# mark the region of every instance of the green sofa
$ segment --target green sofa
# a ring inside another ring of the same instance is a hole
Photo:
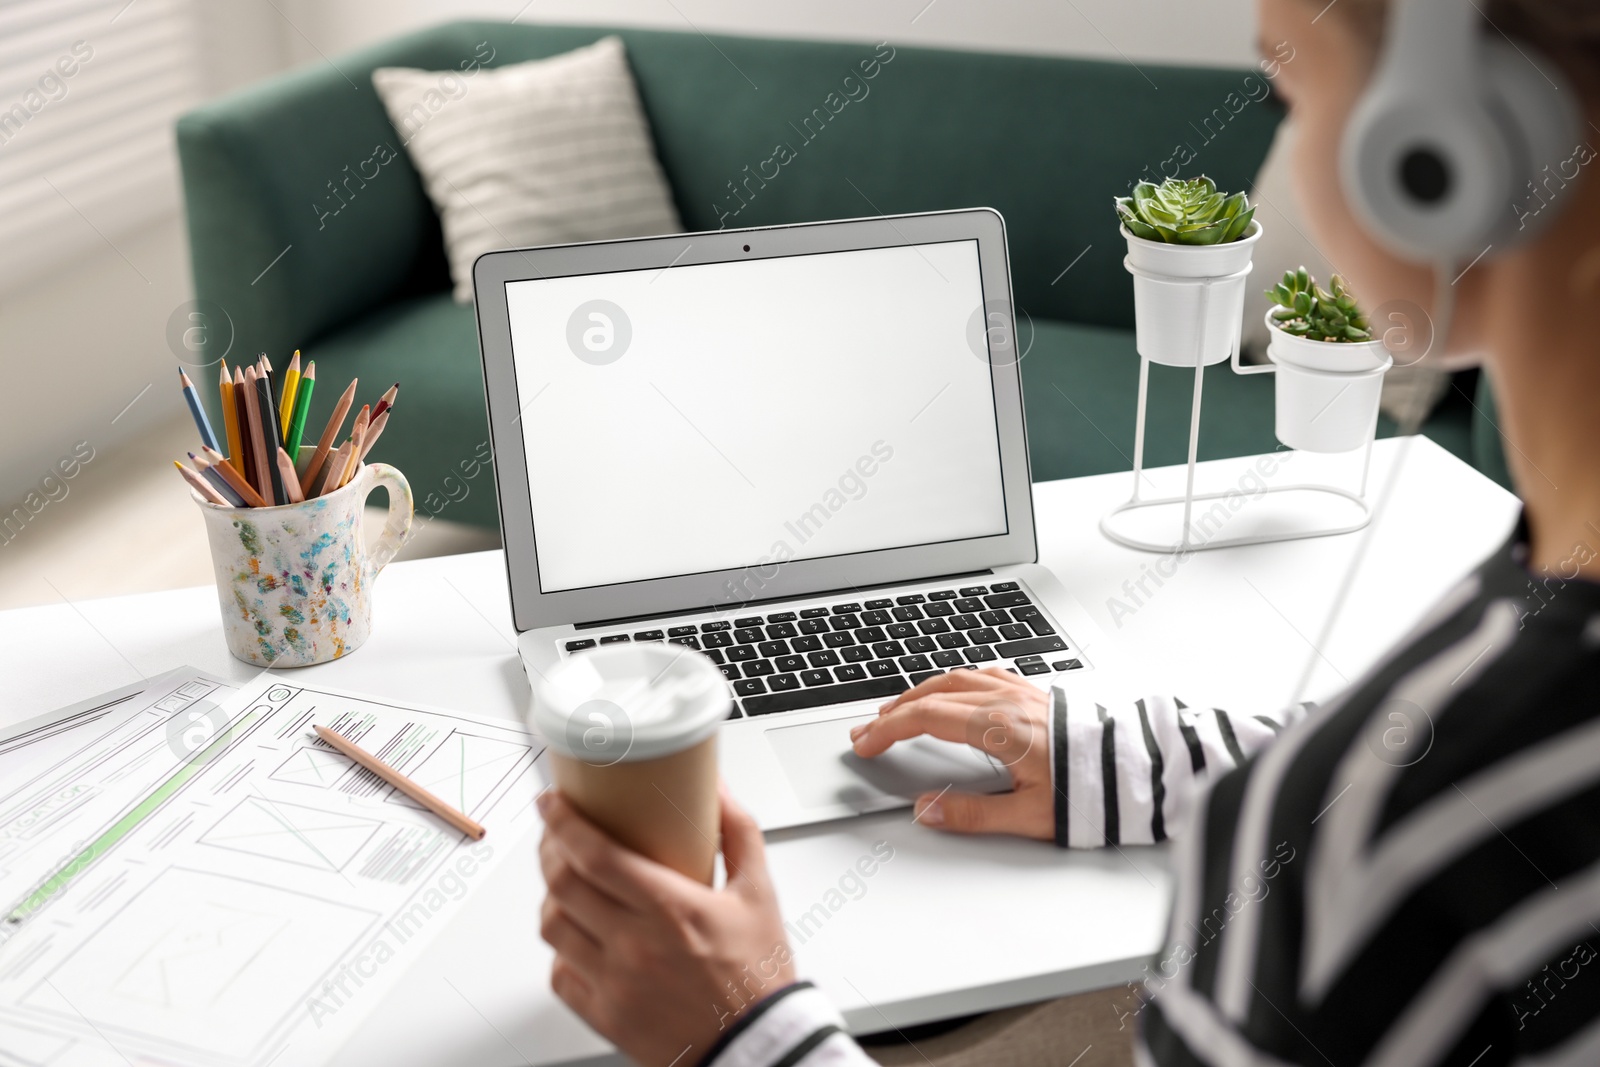
[[[360,376],[367,401],[396,380],[403,384],[396,415],[375,455],[407,473],[423,512],[486,526],[496,522],[480,364],[472,310],[452,303],[438,219],[370,83],[374,67],[396,65],[446,70],[488,53],[497,65],[562,53],[613,32],[623,38],[681,220],[693,230],[988,205],[1007,220],[1034,479],[1041,480],[1130,468],[1137,366],[1132,333],[1132,296],[1110,200],[1138,176],[1158,173],[1180,144],[1197,154],[1184,173],[1204,172],[1230,188],[1253,180],[1281,117],[1259,73],[1008,55],[586,27],[456,21],[298,70],[198,108],[179,119],[177,130],[197,298],[232,325],[209,333],[210,359],[230,344],[230,363],[266,350],[279,367],[296,347],[317,360],[320,379],[310,423],[319,428],[349,376]],[[1207,372],[1203,457],[1273,450],[1271,378],[1234,377],[1222,366]],[[1180,462],[1188,428],[1189,374],[1157,366],[1153,374],[1149,463]],[[1463,457],[1471,451],[1470,407],[1447,403],[1427,430]],[[751,178],[781,143],[793,153],[774,179]],[[866,60],[878,62],[873,78],[860,77]]]

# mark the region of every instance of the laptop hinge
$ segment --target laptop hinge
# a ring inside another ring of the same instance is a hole
[[[733,614],[756,605],[779,603],[805,599],[828,598],[878,589],[913,584],[922,585],[953,581],[965,578],[992,575],[993,569],[983,569],[953,574],[931,576],[927,578],[817,591],[805,594],[753,599],[736,605],[710,605],[697,609],[684,609],[572,624],[576,630],[606,628],[663,618],[702,613],[720,613]]]

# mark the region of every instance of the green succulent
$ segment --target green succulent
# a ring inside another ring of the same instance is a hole
[[[1254,211],[1243,192],[1230,195],[1219,192],[1211,179],[1201,176],[1189,179],[1168,178],[1159,186],[1149,182],[1138,182],[1130,196],[1115,198],[1116,210],[1124,226],[1136,236],[1144,239],[1182,245],[1211,245],[1232,242],[1244,236],[1250,227]]]
[[[1369,323],[1343,278],[1335,273],[1330,280],[1331,292],[1323,290],[1303,266],[1296,270],[1286,271],[1281,281],[1266,294],[1278,308],[1272,312],[1272,318],[1279,328],[1292,335],[1320,341],[1347,342],[1364,342],[1372,339]]]

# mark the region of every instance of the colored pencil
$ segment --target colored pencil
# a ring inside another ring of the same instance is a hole
[[[286,436],[285,447],[292,459],[298,460],[305,426],[309,413],[309,408],[316,382],[315,377],[316,368],[314,360],[309,362],[297,386],[294,407]]]
[[[350,444],[347,440],[340,448],[331,455],[325,465],[321,487],[317,495],[327,495],[339,488],[338,481],[342,474],[347,462]]]
[[[234,465],[236,470],[242,470],[240,455],[241,438],[238,422],[238,410],[233,397],[233,384],[226,363],[222,360],[220,369],[219,389],[226,439],[228,462]]]
[[[203,450],[202,457],[208,464],[240,496],[247,507],[267,507],[267,503],[233,467],[231,463],[224,461],[224,457],[213,450]]]
[[[294,353],[284,377],[281,394],[278,400],[278,420],[282,439],[287,440],[289,425],[294,409],[295,399],[301,375],[301,358],[298,348]]]
[[[206,447],[217,448],[221,447],[210,424],[199,395],[185,371],[180,367],[180,381],[183,394],[200,434],[202,442]]]
[[[280,446],[276,454],[276,464],[287,495],[286,503],[295,504],[303,502],[304,498],[293,464],[284,448]]]
[[[359,435],[352,431],[352,436],[345,442],[344,463],[338,474],[337,483],[333,488],[340,489],[347,485],[356,471],[359,461],[357,455],[357,451],[359,447]]]
[[[315,484],[317,475],[325,462],[353,402],[358,380],[353,379],[337,403],[319,440],[317,448],[301,477],[302,487]]]
[[[266,500],[268,507],[278,503],[268,471],[268,463],[259,398],[265,387],[265,380],[258,375],[256,368],[252,366],[245,374],[245,396],[250,450],[255,471],[253,482],[258,492]]]
[[[373,419],[368,429],[361,448],[360,459],[363,462],[385,427],[389,417],[389,412],[385,411]]]
[[[351,480],[359,468],[362,447],[370,421],[370,406],[364,405],[353,424],[352,436],[349,441],[350,451],[345,469],[339,483],[341,488]]]
[[[269,397],[277,397],[278,377],[271,364],[265,352],[259,355],[259,362],[261,376],[268,382],[269,390]],[[268,412],[263,409],[264,417]],[[274,405],[271,410],[275,410],[275,400]]]
[[[245,506],[244,498],[236,492],[229,482],[210,464],[193,452],[187,452],[193,469],[205,479],[226,502],[229,507],[239,508]]]
[[[185,466],[180,462],[175,460],[174,464],[180,473],[193,489],[203,497],[207,502],[223,506],[229,506],[227,500],[220,495],[206,480]]]
[[[400,383],[396,382],[391,388],[384,393],[372,411],[372,417],[374,421],[392,406],[397,396]]]
[[[277,504],[288,503],[283,482],[275,460],[276,454],[281,445],[275,409],[273,405],[270,382],[264,378],[257,378],[257,399],[262,418],[261,430],[267,476],[272,490],[271,499]]]
[[[258,487],[249,431],[246,407],[246,392],[243,368],[236,366],[233,373],[232,393],[240,435],[240,447],[237,470],[251,487]]]
[[[320,725],[313,725],[314,733],[328,745],[373,773],[435,814],[457,830],[476,840],[485,837],[486,829],[388,764],[352,743],[339,734]]]

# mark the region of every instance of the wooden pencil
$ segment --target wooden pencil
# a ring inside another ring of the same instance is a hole
[[[268,470],[268,460],[259,399],[266,386],[264,381],[253,366],[245,375],[245,401],[250,442],[250,451],[256,474],[254,483],[258,492],[266,501],[268,506],[275,505],[277,501]]]
[[[201,458],[207,462],[211,468],[239,494],[247,507],[264,507],[268,506],[265,500],[221,455],[214,450],[203,449]]]
[[[259,489],[259,483],[255,467],[255,462],[251,447],[246,406],[246,391],[243,367],[235,366],[233,374],[233,397],[240,434],[240,446],[238,458],[238,470],[242,477],[254,488]]]
[[[303,502],[304,498],[294,467],[286,450],[281,446],[277,449],[276,462],[287,498],[286,503],[297,504]]]
[[[302,440],[316,381],[316,365],[313,359],[308,364],[297,386],[294,404],[285,441],[285,448],[293,460],[299,461]]]
[[[314,733],[325,743],[371,772],[432,812],[456,829],[475,840],[485,836],[486,828],[430,792],[388,764],[362,749],[335,732],[320,725],[313,725]]]
[[[238,421],[238,410],[233,397],[233,382],[224,359],[220,364],[219,389],[229,463],[233,465],[237,471],[242,471],[242,462],[240,458],[241,437]]]
[[[353,425],[352,435],[349,441],[350,451],[345,468],[340,479],[339,487],[343,487],[352,479],[359,468],[361,460],[362,448],[370,421],[370,406],[363,405]]]
[[[379,402],[373,407],[372,416],[374,421],[394,404],[400,386],[397,382],[381,396]]]
[[[267,381],[269,400],[277,395],[278,378],[265,352],[261,352],[258,361],[260,369],[260,377]],[[275,400],[268,405],[275,411]],[[267,410],[262,411],[264,417],[268,415]]]
[[[258,407],[261,414],[261,428],[264,462],[267,468],[266,479],[271,488],[271,498],[275,504],[281,505],[288,502],[281,475],[276,462],[276,454],[281,446],[276,414],[272,399],[270,382],[264,378],[258,378],[256,383]],[[268,495],[263,488],[263,496]]]
[[[374,417],[367,431],[360,454],[360,461],[364,461],[366,457],[381,434],[389,418],[389,411],[386,410]]]
[[[300,351],[296,349],[285,373],[281,393],[277,402],[278,424],[280,428],[280,439],[287,440],[289,427],[301,374],[301,362]]]
[[[352,404],[359,379],[353,379],[341,396],[318,442],[317,448],[301,475],[301,483],[303,487],[308,487],[316,483],[317,476],[328,456]]]
[[[228,501],[224,498],[200,475],[186,467],[180,462],[175,460],[174,464],[187,483],[209,503],[224,506],[229,506]]]
[[[330,456],[324,467],[321,488],[317,495],[327,495],[339,488],[338,482],[347,462],[350,444],[347,440],[339,449]]]
[[[185,370],[180,367],[180,387],[204,446],[216,448],[222,447],[211,426],[197,391]]]
[[[215,467],[193,452],[188,452],[187,455],[195,471],[211,485],[230,507],[241,508],[246,506],[244,499],[220,473]],[[222,466],[226,468],[226,462]]]

